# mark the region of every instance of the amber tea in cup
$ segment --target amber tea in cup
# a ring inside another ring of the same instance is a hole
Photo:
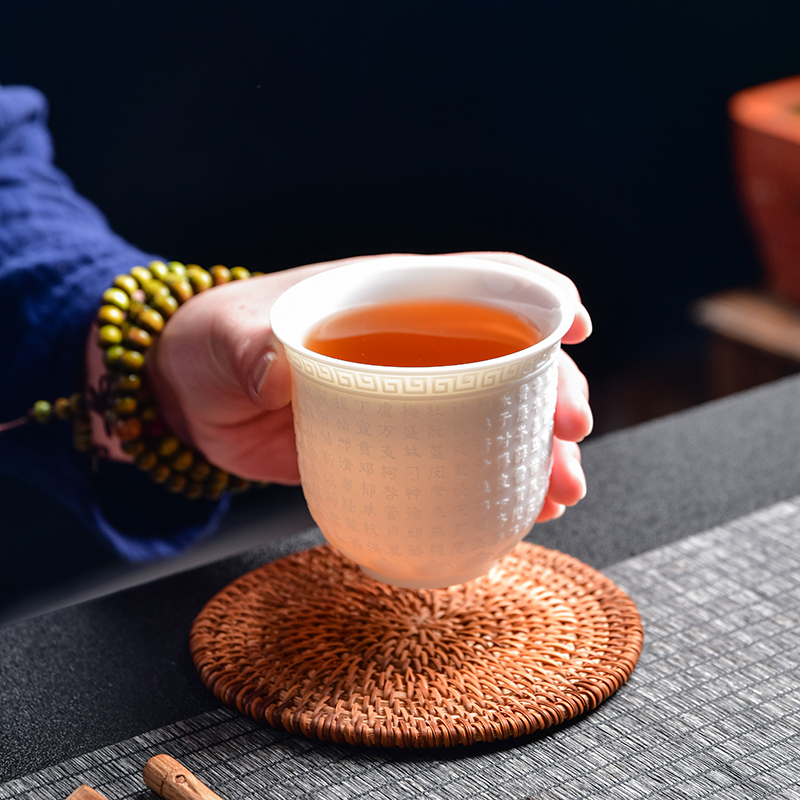
[[[483,361],[508,355],[536,344],[542,336],[534,324],[520,315],[496,306],[460,300],[438,300],[414,299],[371,304],[339,312],[321,321],[306,335],[305,346],[312,351],[344,361],[376,365],[406,367],[434,367]]]
[[[438,588],[464,582],[485,574],[530,531],[547,495],[551,462],[559,342],[572,323],[572,303],[555,284],[527,269],[478,259],[452,256],[395,256],[369,259],[316,274],[285,291],[270,312],[273,331],[283,345],[292,370],[292,401],[301,481],[310,512],[329,543],[376,580],[407,588]]]

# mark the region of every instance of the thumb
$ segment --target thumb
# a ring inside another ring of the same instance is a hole
[[[238,378],[246,394],[255,405],[264,410],[278,410],[288,405],[291,400],[291,375],[289,365],[282,347],[273,340],[260,346],[251,345],[245,349],[250,352],[243,353],[241,358],[236,358]]]

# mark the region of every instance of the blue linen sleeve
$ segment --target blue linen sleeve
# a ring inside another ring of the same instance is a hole
[[[0,362],[0,422],[23,416],[36,400],[66,396],[83,388],[85,341],[101,295],[117,274],[156,258],[137,249],[112,232],[100,211],[75,191],[68,177],[53,165],[53,148],[47,124],[47,102],[41,93],[29,87],[0,85],[0,346],[3,356]],[[92,469],[91,458],[72,449],[68,425],[52,423],[46,426],[27,425],[0,434],[0,471],[43,489],[76,515],[81,522],[122,557],[135,561],[171,555],[213,531],[227,507],[228,497],[217,503],[173,497],[128,465],[107,466],[100,476]]]

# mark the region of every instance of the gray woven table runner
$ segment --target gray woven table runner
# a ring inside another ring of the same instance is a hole
[[[630,682],[591,714],[551,732],[497,746],[420,753],[359,749],[322,744],[263,727],[224,708],[86,754],[0,786],[0,799],[24,797],[45,800],[62,800],[81,783],[87,783],[112,800],[156,797],[141,783],[141,768],[149,757],[163,751],[177,758],[227,800],[263,798],[278,800],[341,800],[355,798],[425,798],[429,800],[464,800],[468,798],[538,799],[721,798],[736,800],[800,797],[800,497],[632,559],[604,571],[636,600],[644,621],[647,643]]]

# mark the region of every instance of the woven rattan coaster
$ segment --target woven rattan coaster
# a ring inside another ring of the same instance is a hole
[[[289,556],[242,576],[216,595],[196,618],[191,631],[191,651],[202,680],[219,699],[258,720],[321,740],[376,746],[432,747],[495,741],[531,733],[569,719],[595,707],[628,680],[640,654],[643,637],[640,618],[633,601],[601,573],[567,555],[523,542],[485,577],[440,591],[399,589],[376,582],[326,545]]]

